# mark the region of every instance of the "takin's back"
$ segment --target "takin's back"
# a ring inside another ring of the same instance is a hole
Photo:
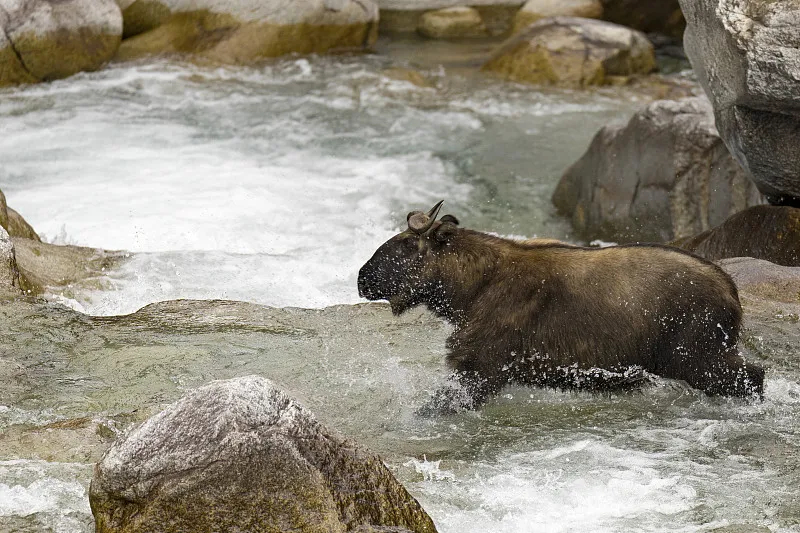
[[[591,366],[643,365],[653,371],[677,350],[720,353],[736,345],[741,319],[741,311],[736,288],[729,276],[714,264],[669,247],[649,245],[634,245],[594,249],[564,245],[504,241],[498,269],[471,306],[469,323],[464,334],[473,338],[491,338],[493,343],[506,343],[501,352],[534,353],[544,354],[564,364],[585,363]]]

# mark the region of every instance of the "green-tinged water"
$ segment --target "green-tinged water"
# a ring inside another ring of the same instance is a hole
[[[24,523],[36,530],[92,531],[86,492],[93,464],[118,432],[148,417],[192,387],[214,380],[258,373],[273,380],[311,409],[323,422],[379,453],[430,513],[442,532],[605,531],[698,531],[738,523],[790,532],[800,525],[800,509],[794,496],[800,479],[800,440],[794,432],[800,418],[800,370],[795,359],[799,336],[794,324],[766,303],[745,333],[750,355],[770,366],[763,403],[713,398],[663,379],[643,390],[625,394],[591,395],[512,387],[481,411],[434,419],[418,418],[413,412],[444,379],[443,354],[447,327],[426,313],[416,311],[394,318],[383,305],[336,306],[322,310],[276,309],[223,301],[183,301],[152,305],[131,316],[90,318],[46,304],[6,303],[0,312],[3,369],[0,373],[0,458],[0,529],[13,530]]]

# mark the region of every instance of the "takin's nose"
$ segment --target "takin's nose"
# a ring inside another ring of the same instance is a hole
[[[370,283],[369,277],[364,272],[363,267],[359,272],[357,284],[359,296],[371,300],[381,299],[381,295],[374,288],[372,283]]]

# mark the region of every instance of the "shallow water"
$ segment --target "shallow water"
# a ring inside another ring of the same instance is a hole
[[[112,275],[112,292],[70,291],[71,304],[98,316],[130,312],[148,303],[171,298],[229,298],[277,306],[317,307],[356,302],[355,273],[376,247],[401,226],[409,209],[427,207],[442,198],[466,226],[506,234],[569,238],[569,226],[555,215],[548,199],[562,170],[580,155],[597,129],[609,121],[624,120],[641,101],[619,92],[538,91],[477,76],[469,70],[475,59],[447,46],[438,52],[445,68],[423,51],[402,43],[374,56],[291,59],[258,67],[213,69],[169,62],[119,66],[46,85],[1,91],[0,186],[9,200],[47,240],[134,251],[134,258]],[[479,412],[429,420],[414,416],[414,411],[446,377],[443,362],[446,327],[423,312],[395,318],[382,305],[341,306],[317,310],[277,309],[213,302],[161,304],[128,317],[90,318],[50,304],[20,302],[0,307],[0,531],[93,531],[86,494],[92,466],[116,435],[190,389],[211,380],[258,373],[274,380],[331,426],[378,452],[429,512],[442,533],[561,531],[706,531],[743,524],[743,530],[800,531],[798,423],[800,419],[799,331],[788,310],[761,306],[752,315],[743,347],[769,367],[765,402],[713,399],[666,380],[632,393],[599,396],[512,387]]]

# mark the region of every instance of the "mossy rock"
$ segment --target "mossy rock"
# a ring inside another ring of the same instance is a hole
[[[44,0],[22,0],[6,8],[0,17],[0,86],[53,80],[66,77],[82,71],[96,70],[112,58],[120,42],[122,33],[122,16],[118,5],[112,0],[61,0],[57,2]]]
[[[619,84],[620,78],[649,73],[656,69],[653,47],[643,34],[618,25],[595,20],[572,17],[553,17],[536,22],[505,42],[481,68],[486,71],[495,73],[509,80],[538,84],[578,87],[612,84]]]
[[[201,2],[137,0],[125,9],[125,33],[132,36],[124,40],[116,56],[119,60],[135,59],[146,56],[169,54],[188,54],[215,62],[230,64],[241,64],[289,54],[316,54],[363,50],[372,46],[377,39],[378,23],[377,7],[369,0],[358,2],[351,0],[308,0],[291,4],[291,8],[271,2],[250,2],[242,1],[225,4],[208,0]]]

